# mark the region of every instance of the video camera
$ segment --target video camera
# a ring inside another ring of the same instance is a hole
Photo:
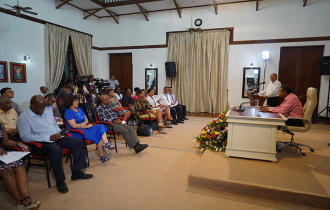
[[[77,76],[75,81],[76,83],[77,88],[78,86],[78,92],[77,90],[78,95],[82,96],[83,94],[84,96],[84,92],[83,87],[86,81],[87,76]]]
[[[108,82],[104,82],[104,80],[100,78],[94,78],[94,85],[97,87],[99,94],[102,94],[102,91],[105,86],[110,86],[110,83]]]

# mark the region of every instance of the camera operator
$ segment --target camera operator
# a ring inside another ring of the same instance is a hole
[[[75,83],[77,84],[74,86],[73,87],[73,93],[79,97],[79,107],[82,108],[89,121],[92,121],[92,114],[87,103],[87,99],[85,98],[90,98],[91,96],[85,85],[86,76],[77,76]]]

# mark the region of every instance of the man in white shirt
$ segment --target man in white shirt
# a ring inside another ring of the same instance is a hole
[[[174,88],[170,87],[168,89],[168,95],[171,101],[171,104],[174,105],[176,104],[177,102],[178,104],[175,106],[181,107],[182,111],[182,120],[188,120],[190,119],[186,118],[186,106],[181,104],[178,103],[178,101],[175,100],[175,95],[173,93],[173,89]]]
[[[118,80],[115,79],[115,74],[111,74],[110,79],[105,81],[111,84],[107,87],[109,88],[112,89],[116,89],[114,88],[119,86],[119,84]]]
[[[177,123],[184,123],[184,121],[182,119],[182,109],[181,107],[173,106],[175,107],[170,107],[170,111],[173,119],[172,123],[175,125],[177,125]],[[159,99],[159,103],[165,106],[172,106],[170,96],[168,94],[168,87],[164,87],[163,91],[158,97]]]
[[[12,105],[12,107],[16,112],[19,115],[23,112],[17,103],[13,102],[11,99],[14,98],[14,92],[11,88],[7,87],[3,88],[1,90],[1,95],[5,96],[10,98]]]
[[[258,95],[263,97],[267,99],[267,105],[271,107],[274,107],[279,106],[279,91],[282,83],[277,80],[277,75],[278,74],[274,73],[270,75],[270,77],[271,83],[269,83],[266,89],[258,93]]]
[[[40,89],[40,93],[37,95],[42,95],[40,96],[45,97],[47,94],[48,89],[44,86],[41,86]]]

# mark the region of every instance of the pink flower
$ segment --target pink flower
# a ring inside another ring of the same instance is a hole
[[[204,142],[205,141],[201,141],[202,145]]]
[[[214,123],[217,123],[217,120],[214,120]]]

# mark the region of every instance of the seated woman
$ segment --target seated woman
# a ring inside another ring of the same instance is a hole
[[[135,95],[134,94],[133,98],[135,102],[138,98],[139,97],[137,93],[140,89],[139,87],[135,87],[134,89]]]
[[[115,94],[115,96],[119,102],[123,97],[123,95],[121,93],[121,89],[118,87],[117,86],[114,90]]]
[[[173,120],[170,115],[170,110],[169,106],[165,106],[158,103],[157,101],[158,100],[154,98],[155,91],[153,89],[149,89],[147,98],[146,98],[151,105],[154,110],[157,109],[161,109],[163,114],[164,112],[165,114],[164,119],[164,123],[167,129],[168,128],[173,128],[170,126],[168,126],[167,121],[168,120],[172,121]]]
[[[110,104],[109,104],[112,110],[117,109],[123,109],[123,108],[118,100],[116,99],[115,94],[113,89],[110,89],[108,93],[108,95],[110,98]],[[114,113],[118,113],[118,117],[122,115],[127,123],[130,118],[131,114],[131,112],[126,110],[125,110],[121,110],[118,112],[116,112]]]
[[[135,113],[135,102],[132,96],[131,95],[131,89],[129,88],[125,88],[124,90],[124,94],[122,99],[122,103],[124,107],[130,107],[132,109],[132,113]]]
[[[162,124],[162,113],[161,109],[153,108],[145,97],[145,94],[143,90],[139,90],[138,93],[139,97],[137,101],[136,102],[136,111],[139,118],[148,118],[149,116],[153,118],[156,118],[158,125],[158,133],[162,134],[166,134],[166,132],[161,129],[166,127]],[[147,111],[151,113],[145,113]]]
[[[3,180],[4,187],[8,192],[15,200],[17,203],[18,207],[22,207],[26,209],[37,209],[41,205],[41,201],[32,202],[30,195],[29,197],[28,180],[23,161],[19,160],[11,163],[7,164],[1,161],[0,162],[0,176]],[[28,151],[29,147],[21,142],[15,142],[9,139],[2,123],[0,125],[0,145],[11,147],[19,147],[25,151]],[[7,154],[5,150],[0,147],[0,155],[2,156]]]
[[[106,134],[107,128],[102,124],[96,125],[88,124],[88,121],[82,109],[78,107],[79,105],[79,100],[78,96],[74,95],[68,95],[63,101],[63,106],[67,108],[65,112],[64,117],[68,124],[68,129],[80,129],[84,131],[85,138],[96,143],[97,144],[97,148],[99,152],[101,161],[103,163],[110,159],[104,153],[105,148],[108,148],[110,150],[116,148],[113,146],[111,146],[107,139]],[[81,138],[81,135],[77,133],[71,133],[73,137]]]

